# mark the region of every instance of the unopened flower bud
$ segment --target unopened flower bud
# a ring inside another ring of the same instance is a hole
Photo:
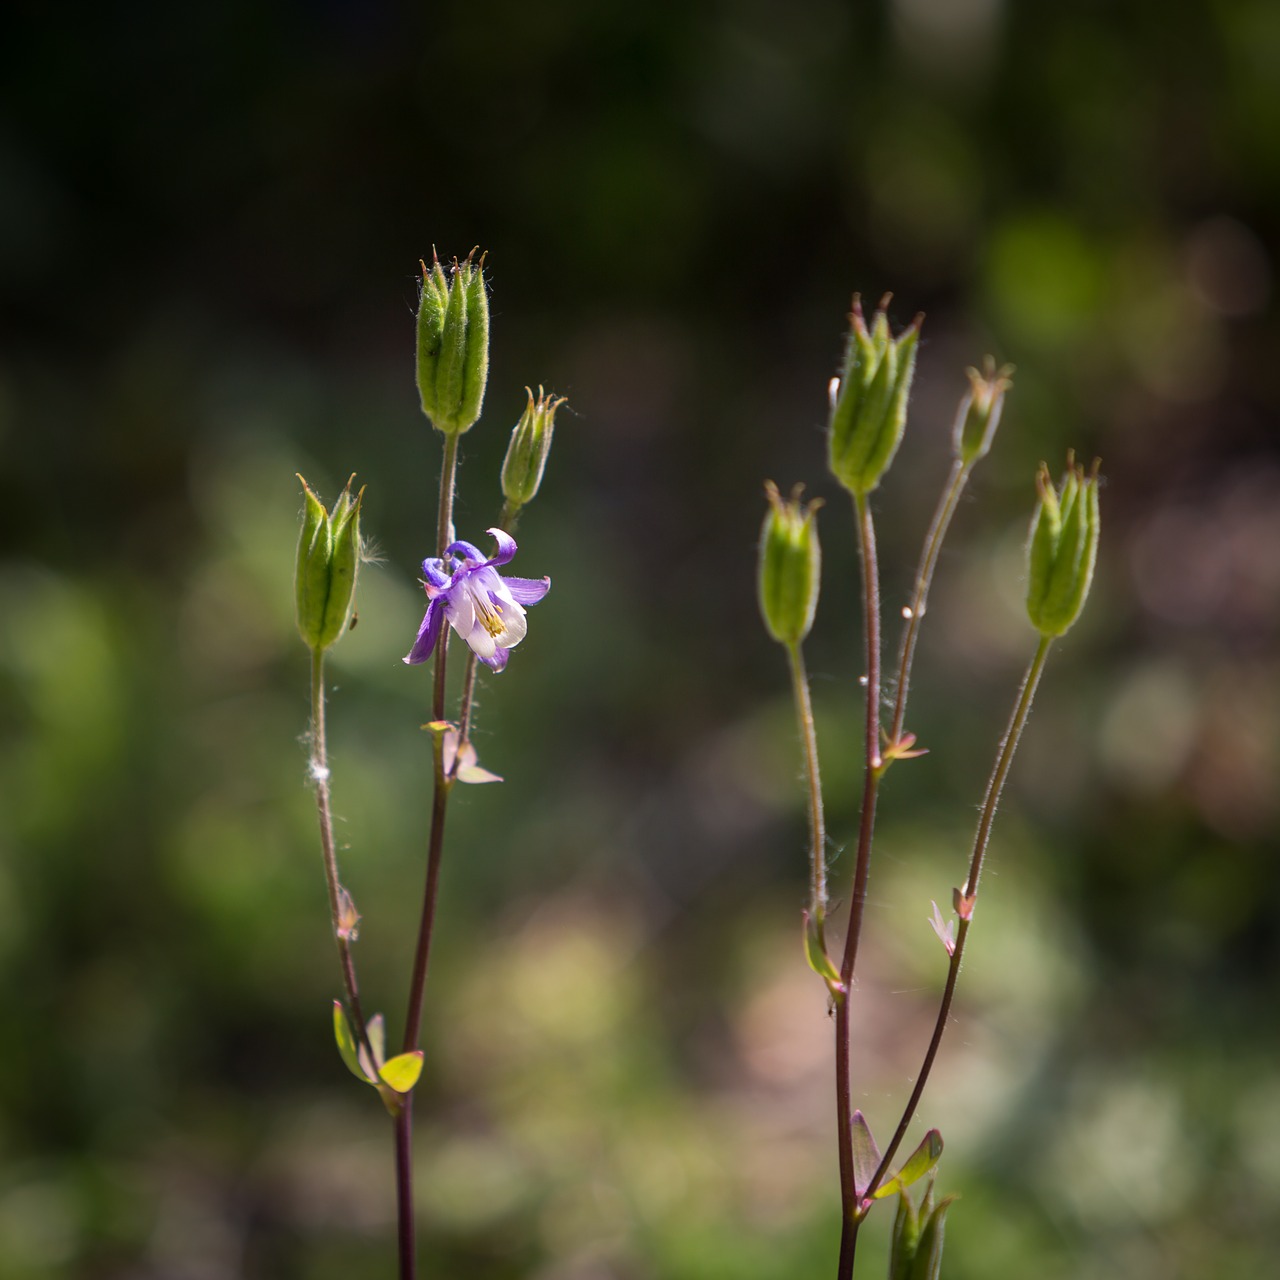
[[[855,295],[845,356],[838,383],[832,387],[828,440],[830,469],[843,486],[855,495],[864,496],[875,488],[894,457],[905,427],[906,412],[922,316],[917,317],[896,339],[891,336],[885,307],[889,297],[882,301],[868,330],[864,319],[859,298]]]
[[[1012,386],[1013,366],[1007,365],[997,369],[993,358],[987,355],[981,372],[971,367],[966,371],[971,385],[958,410],[953,433],[953,450],[962,464],[969,466],[985,456],[989,450],[1001,417],[1005,394]]]
[[[512,434],[501,472],[501,486],[508,508],[512,513],[532,500],[538,491],[552,443],[555,413],[565,398],[546,395],[540,387],[537,399],[527,387],[528,404]]]
[[[759,596],[761,610],[766,626],[773,638],[785,645],[795,645],[803,640],[811,628],[819,594],[821,555],[815,519],[821,500],[815,500],[803,507],[800,502],[801,487],[797,486],[790,499],[783,499],[771,481],[765,487],[770,507],[762,527],[759,563]]]
[[[424,262],[417,320],[417,379],[423,410],[436,428],[449,435],[467,431],[480,416],[487,381],[489,330],[488,300],[483,275],[484,258],[474,261],[475,249],[463,263],[454,260],[447,273],[435,257],[429,268]]]
[[[1042,463],[1037,476],[1038,504],[1032,523],[1028,548],[1028,613],[1033,626],[1045,637],[1061,636],[1078,618],[1092,580],[1100,528],[1098,496],[1098,460],[1087,475],[1069,453],[1066,471],[1059,487],[1055,490],[1046,465]]]
[[[350,479],[331,512],[327,510],[300,475],[304,490],[304,508],[302,528],[298,546],[295,585],[297,625],[304,642],[316,652],[330,647],[344,631],[351,613],[360,554],[359,514],[364,488],[352,497]]]

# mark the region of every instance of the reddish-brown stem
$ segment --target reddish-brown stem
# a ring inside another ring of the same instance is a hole
[[[879,584],[874,527],[866,497],[854,496],[862,576],[865,644],[865,684],[864,775],[853,891],[841,969],[845,994],[836,1007],[836,1078],[838,1142],[842,1208],[842,1237],[837,1275],[839,1280],[850,1280],[853,1274],[859,1222],[852,1143],[852,1090],[850,1005],[859,943],[865,910],[878,785],[881,774],[880,737],[881,640]]]
[[[1045,665],[1051,641],[1050,637],[1042,637],[1025,675],[1008,726],[1000,744],[992,774],[989,780],[973,847],[967,881],[961,892],[971,903],[975,900],[996,810]],[[864,1194],[870,1195],[883,1181],[913,1119],[936,1059],[949,1018],[966,942],[972,922],[971,918],[961,918],[934,1029],[913,1089],[896,1130]]]
[[[394,1129],[397,1208],[397,1230],[400,1280],[414,1280],[416,1268],[415,1218],[412,1197],[412,1094],[404,1096],[400,1109],[393,1119]]]
[[[445,774],[442,735],[436,733],[433,749],[433,798],[426,873],[420,921],[411,976],[402,1053],[418,1050],[423,999],[435,918],[447,803],[453,780]],[[413,1213],[412,1168],[412,1099],[407,1097],[395,1120],[397,1207],[401,1280],[414,1280],[416,1269]],[[458,434],[446,432],[440,482],[436,544],[440,556],[453,540],[453,504],[457,464]],[[442,626],[436,650],[431,717],[437,722],[445,719],[448,629]]]

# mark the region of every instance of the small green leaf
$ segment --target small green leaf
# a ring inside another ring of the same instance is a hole
[[[366,1083],[374,1083],[370,1075],[366,1073],[361,1064],[359,1052],[345,1011],[340,1001],[334,1000],[333,1015],[335,1039],[344,1063],[357,1078]]]
[[[379,1073],[383,1082],[399,1094],[404,1094],[413,1089],[421,1074],[423,1063],[423,1052],[419,1050],[405,1053],[392,1058],[383,1065]]]
[[[804,938],[806,957],[811,968],[826,984],[833,1001],[838,1005],[845,995],[845,988],[839,972],[827,954],[825,945],[824,922],[821,918],[815,920],[806,910],[803,914],[805,929]]]
[[[873,1199],[880,1199],[896,1193],[917,1181],[935,1167],[943,1151],[943,1141],[938,1130],[930,1129],[920,1144],[895,1175],[885,1181],[873,1194]]]

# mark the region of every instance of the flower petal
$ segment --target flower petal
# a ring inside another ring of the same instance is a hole
[[[500,616],[502,627],[494,636],[495,643],[500,647],[512,648],[525,638],[527,631],[527,617],[523,608],[506,593],[489,592],[490,599]]]
[[[550,589],[551,582],[549,576],[538,579],[532,579],[510,576],[504,576],[502,580],[510,593],[512,599],[521,605],[533,605],[542,600]]]
[[[507,563],[515,556],[517,549],[517,544],[512,536],[500,528],[495,527],[485,531],[497,542],[497,550],[493,558],[488,561],[488,565],[502,565]]]
[[[429,587],[438,591],[448,587],[450,582],[450,577],[443,569],[441,560],[433,557],[423,560],[422,565],[423,575]]]
[[[432,600],[428,605],[416,639],[409,653],[403,660],[406,664],[413,665],[422,663],[430,656],[438,639],[445,611],[440,600]]]
[[[441,597],[446,603],[448,620],[460,637],[469,642],[469,637],[477,624],[474,602],[465,576],[459,576],[448,593]]]
[[[478,655],[482,662],[495,672],[501,672],[506,666],[510,652],[509,648],[495,646],[493,653],[488,657]]]

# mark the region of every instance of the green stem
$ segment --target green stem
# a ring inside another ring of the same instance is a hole
[[[967,882],[961,892],[972,902],[976,897],[996,810],[1046,662],[1051,642],[1051,637],[1041,637],[1036,652],[1026,672],[989,781],[973,846]],[[865,1193],[869,1196],[883,1180],[913,1118],[933,1067],[948,1021],[966,942],[972,921],[971,917],[960,919],[943,994],[932,1036],[914,1087],[897,1128]]]
[[[788,652],[798,724],[804,751],[809,798],[810,854],[810,918],[820,927],[824,918],[827,902],[825,851],[826,840],[816,732],[806,671],[800,643],[788,645]]]
[[[859,1221],[852,1144],[851,1024],[850,1007],[858,948],[865,910],[878,786],[883,771],[880,750],[881,642],[879,580],[873,519],[865,497],[854,495],[864,599],[865,683],[864,775],[852,901],[841,969],[845,995],[836,1005],[836,1079],[838,1142],[842,1208],[842,1233],[837,1280],[849,1280],[853,1276]]]

